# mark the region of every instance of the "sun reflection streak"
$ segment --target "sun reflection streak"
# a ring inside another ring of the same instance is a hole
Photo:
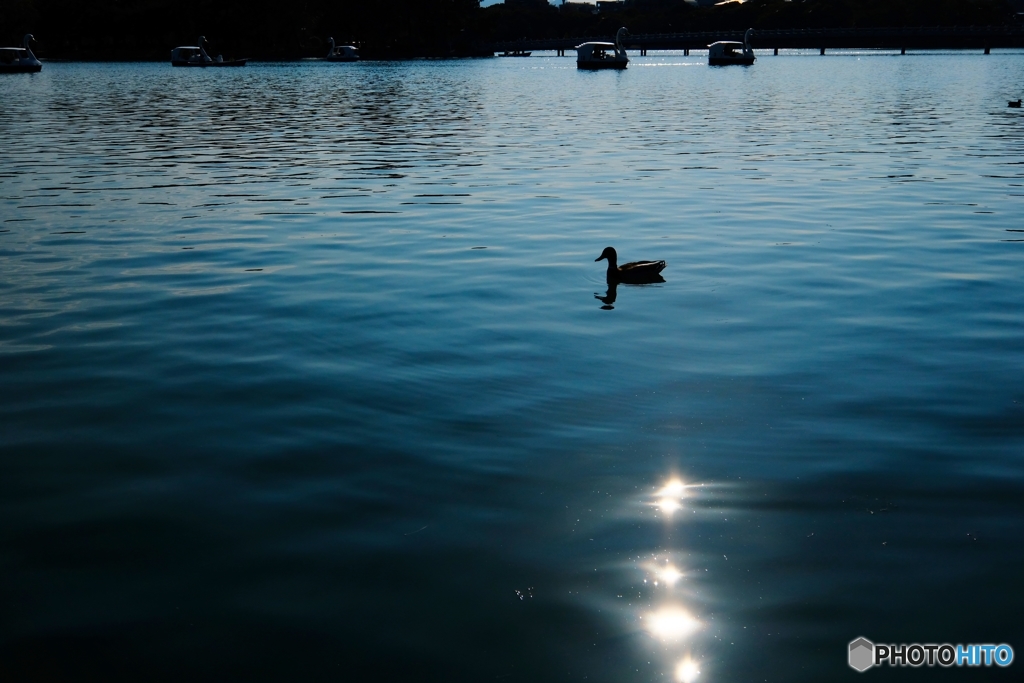
[[[675,607],[665,607],[659,611],[648,615],[648,628],[652,635],[663,641],[677,641],[681,640],[695,631],[700,627],[700,623],[681,608]]]
[[[664,680],[691,683],[704,678],[701,674],[702,659],[691,649],[704,640],[699,633],[707,627],[690,609],[689,601],[700,593],[698,584],[705,578],[703,573],[691,573],[686,570],[688,553],[672,544],[660,548],[643,559],[638,555],[632,566],[642,572],[644,586],[634,595],[643,601],[632,609],[636,624],[652,638],[647,643],[659,650],[662,661]],[[705,484],[688,484],[678,476],[670,475],[660,484],[648,489],[642,505],[656,514],[645,519],[657,518],[670,529],[689,520],[689,515],[674,514],[684,511],[697,513],[700,506],[700,492]]]
[[[658,506],[661,510],[663,512],[670,515],[680,509],[681,505],[677,500],[670,498],[663,498],[658,501]]]
[[[664,585],[671,589],[680,579],[684,578],[684,573],[668,560],[661,561],[656,559],[655,561],[642,566],[644,570],[654,577],[653,582],[655,586]]]
[[[658,577],[669,586],[673,586],[683,575],[677,568],[672,565],[666,565],[666,566],[658,570]]]
[[[700,673],[697,663],[688,658],[678,663],[676,670],[676,679],[681,683],[691,683],[696,680]]]
[[[675,512],[681,509],[682,505],[681,502],[685,495],[685,486],[684,482],[677,478],[673,478],[666,483],[662,488],[655,493],[657,500],[655,504],[666,516],[670,516]]]
[[[662,497],[668,497],[681,498],[684,496],[685,486],[681,480],[677,479],[671,479],[657,494]]]

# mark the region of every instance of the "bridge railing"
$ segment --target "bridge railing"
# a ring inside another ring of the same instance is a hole
[[[928,27],[910,27],[807,29],[755,29],[751,39],[752,46],[756,49],[786,48],[875,48],[962,49],[1024,47],[1024,26],[974,26]],[[729,31],[687,32],[629,35],[622,41],[627,49],[701,49],[714,42],[722,40],[742,40],[744,30]],[[497,42],[492,45],[493,51],[518,50],[570,50],[585,42],[612,42],[615,38],[607,36],[581,37]]]

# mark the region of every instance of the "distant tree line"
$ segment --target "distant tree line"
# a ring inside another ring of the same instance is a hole
[[[715,6],[690,0],[627,0],[620,10],[595,13],[592,5],[568,2],[556,7],[543,0],[508,0],[504,3],[483,9],[487,19],[480,24],[488,40],[514,40],[522,38],[553,38],[613,35],[619,26],[627,26],[633,34],[666,33],[689,31],[740,30],[751,27],[766,29],[902,27],[911,26],[971,26],[1004,25],[1016,22],[1015,6],[1024,12],[1024,0],[759,0]]]
[[[167,59],[172,46],[194,44],[199,34],[208,37],[211,53],[259,59],[287,59],[321,56],[327,51],[327,39],[333,36],[339,44],[357,44],[366,58],[444,57],[484,54],[491,41],[612,35],[619,26],[627,25],[633,34],[730,29],[876,27],[959,25],[1000,25],[1016,22],[1022,0],[752,0],[720,6],[698,6],[694,0],[629,0],[622,6],[596,13],[593,5],[569,2],[556,7],[543,0],[511,0],[482,9],[478,0],[251,0],[219,0],[197,3],[180,0],[0,0],[0,45],[19,45],[23,33],[33,33],[38,40],[36,51],[43,57],[82,59]]]
[[[20,44],[23,33],[32,33],[38,40],[37,52],[43,57],[105,60],[134,59],[169,59],[169,51],[177,45],[194,45],[201,34],[209,40],[211,53],[259,59],[288,59],[322,56],[328,51],[327,40],[333,36],[338,44],[357,44],[367,57],[396,58],[420,56],[437,57],[472,54],[480,49],[481,11],[478,0],[213,0],[0,0],[0,44]]]

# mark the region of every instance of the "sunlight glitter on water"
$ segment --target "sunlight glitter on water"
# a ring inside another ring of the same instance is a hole
[[[662,566],[649,567],[655,574],[660,582],[670,587],[675,585],[684,574],[666,560],[666,564]]]
[[[685,675],[687,680],[695,680],[697,673],[696,660],[692,659],[695,643],[693,639],[705,626],[694,614],[693,609],[688,603],[694,600],[698,592],[697,586],[686,586],[687,573],[679,568],[681,559],[691,555],[691,549],[682,544],[665,544],[652,551],[648,561],[623,568],[627,582],[638,569],[643,577],[643,590],[639,593],[640,601],[632,614],[624,614],[625,621],[643,626],[645,635],[660,645],[651,655],[663,663],[668,675]],[[688,485],[676,475],[654,490],[647,505],[663,513],[661,529],[672,528],[677,530],[689,521],[686,516],[674,519],[671,513],[682,509],[682,501],[687,498],[687,489],[698,490],[702,485]],[[701,595],[701,602],[705,604],[712,598],[706,592]]]
[[[676,678],[679,683],[692,683],[697,680],[700,674],[700,669],[698,663],[690,659],[683,659],[677,666],[675,672]]]
[[[650,633],[660,640],[674,643],[682,640],[700,628],[700,623],[681,607],[673,604],[669,604],[659,608],[656,612],[647,612],[646,619]]]
[[[684,497],[685,491],[685,486],[682,481],[676,479],[672,479],[656,493],[657,501],[656,505],[658,509],[668,517],[683,507],[681,502]]]

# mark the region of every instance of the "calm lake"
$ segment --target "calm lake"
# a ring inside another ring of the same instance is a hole
[[[571,57],[375,63],[253,63],[242,69],[173,69],[167,64],[46,63],[41,74],[0,77],[0,678],[20,681],[464,681],[718,682],[856,680],[847,643],[1005,643],[1024,651],[1024,113],[1006,105],[1024,94],[1024,52],[760,54],[754,67],[708,68],[705,53],[636,55],[626,72],[578,72]],[[609,288],[599,253],[611,244],[623,260],[666,259],[663,284]],[[1014,680],[1024,662],[1005,667],[873,669],[873,680]]]

